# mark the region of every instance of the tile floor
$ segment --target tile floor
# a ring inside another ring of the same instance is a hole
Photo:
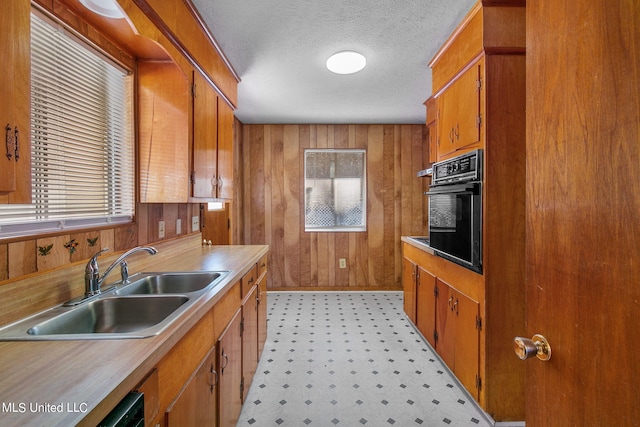
[[[268,297],[268,339],[260,362],[237,426],[243,427],[284,426],[352,427],[421,426],[494,426],[492,421],[461,388],[430,347],[407,320],[403,312],[402,292],[269,292]]]

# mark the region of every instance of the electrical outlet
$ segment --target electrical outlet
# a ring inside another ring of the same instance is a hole
[[[199,231],[200,227],[199,216],[193,216],[192,219],[192,225],[191,223],[192,232],[196,232]]]
[[[181,219],[176,219],[176,234],[179,235],[182,233],[181,226]]]
[[[165,236],[165,221],[159,221],[158,226],[158,237],[159,239],[163,239]]]
[[[346,259],[344,258],[340,258],[339,261],[339,267],[342,269],[346,268]]]

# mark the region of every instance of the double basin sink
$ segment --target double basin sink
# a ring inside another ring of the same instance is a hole
[[[228,272],[206,272],[141,273],[130,277],[129,283],[119,284],[95,298],[72,307],[58,306],[0,329],[0,341],[104,339],[143,338],[158,334],[182,314],[205,293],[219,284]]]

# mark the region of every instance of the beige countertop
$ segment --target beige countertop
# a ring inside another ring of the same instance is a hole
[[[229,289],[263,256],[268,252],[268,246],[254,245],[250,246],[203,246],[187,250],[147,271],[217,271],[226,270],[230,272],[220,284],[206,293],[189,309],[157,336],[141,339],[60,341],[0,342],[0,426],[51,426],[96,425],[129,391],[133,389],[162,358]]]

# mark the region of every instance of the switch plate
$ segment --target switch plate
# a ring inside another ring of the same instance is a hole
[[[181,219],[179,218],[177,219],[176,220],[176,234],[179,235],[182,233],[181,226]]]
[[[165,221],[159,221],[158,226],[158,237],[159,239],[163,239],[165,236]]]
[[[192,219],[192,232],[196,232],[200,230],[199,216],[193,216]]]
[[[342,269],[346,268],[346,259],[344,258],[340,258],[339,261],[339,267]]]

